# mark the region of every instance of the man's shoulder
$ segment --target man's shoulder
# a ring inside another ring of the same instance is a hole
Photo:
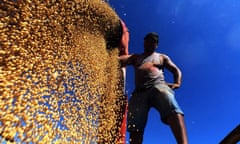
[[[165,57],[168,58],[169,56],[168,55],[163,53],[155,52],[155,53],[161,57]]]
[[[166,62],[164,61],[169,61],[170,59],[170,58],[167,54],[161,53],[156,53],[158,54],[160,59],[162,60],[160,61]]]
[[[166,54],[158,52],[154,52],[154,54],[159,56],[162,57],[168,57]]]

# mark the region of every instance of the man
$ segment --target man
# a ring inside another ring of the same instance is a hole
[[[188,144],[186,130],[184,122],[183,112],[178,105],[175,99],[173,90],[179,88],[181,84],[181,77],[182,77],[180,69],[175,65],[167,55],[154,52],[158,46],[158,42],[159,38],[158,33],[152,32],[146,35],[144,39],[144,52],[141,54],[125,55],[120,57],[120,61],[125,65],[133,65],[135,72],[135,89],[129,101],[128,114],[128,130],[130,133],[130,144],[141,144],[143,140],[144,129],[146,125],[148,112],[152,106],[160,113],[161,119],[165,124],[169,125],[175,137],[178,144]],[[165,82],[163,72],[164,68],[168,69],[173,75],[174,81],[173,83],[169,83]]]

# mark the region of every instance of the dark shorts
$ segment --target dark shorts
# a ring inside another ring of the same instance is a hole
[[[164,84],[158,84],[151,88],[150,88],[143,90],[135,90],[132,95],[129,102],[128,111],[128,128],[127,126],[128,131],[141,131],[143,132],[146,125],[148,114],[149,111],[151,107],[153,107],[160,113],[161,119],[163,122],[167,124],[166,119],[168,116],[174,113],[178,113],[183,115],[183,112],[179,106],[176,100],[174,95],[174,91]]]

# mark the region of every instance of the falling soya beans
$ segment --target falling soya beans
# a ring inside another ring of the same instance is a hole
[[[121,80],[118,58],[118,49],[114,46],[108,46],[111,37],[119,37],[119,18],[107,3],[101,0],[48,0],[44,1],[36,0],[3,0],[0,4],[0,140],[15,143],[82,143],[86,144],[95,143],[115,143],[118,135],[119,124],[118,117],[122,115],[119,111],[122,104],[117,102],[123,94],[120,84]]]

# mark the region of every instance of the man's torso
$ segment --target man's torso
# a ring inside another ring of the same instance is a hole
[[[136,55],[133,63],[135,72],[135,84],[136,88],[146,88],[151,87],[155,84],[160,83],[164,83],[163,66],[163,61],[161,58],[161,54],[159,53],[154,52],[153,54],[147,56],[143,54],[137,55]]]

